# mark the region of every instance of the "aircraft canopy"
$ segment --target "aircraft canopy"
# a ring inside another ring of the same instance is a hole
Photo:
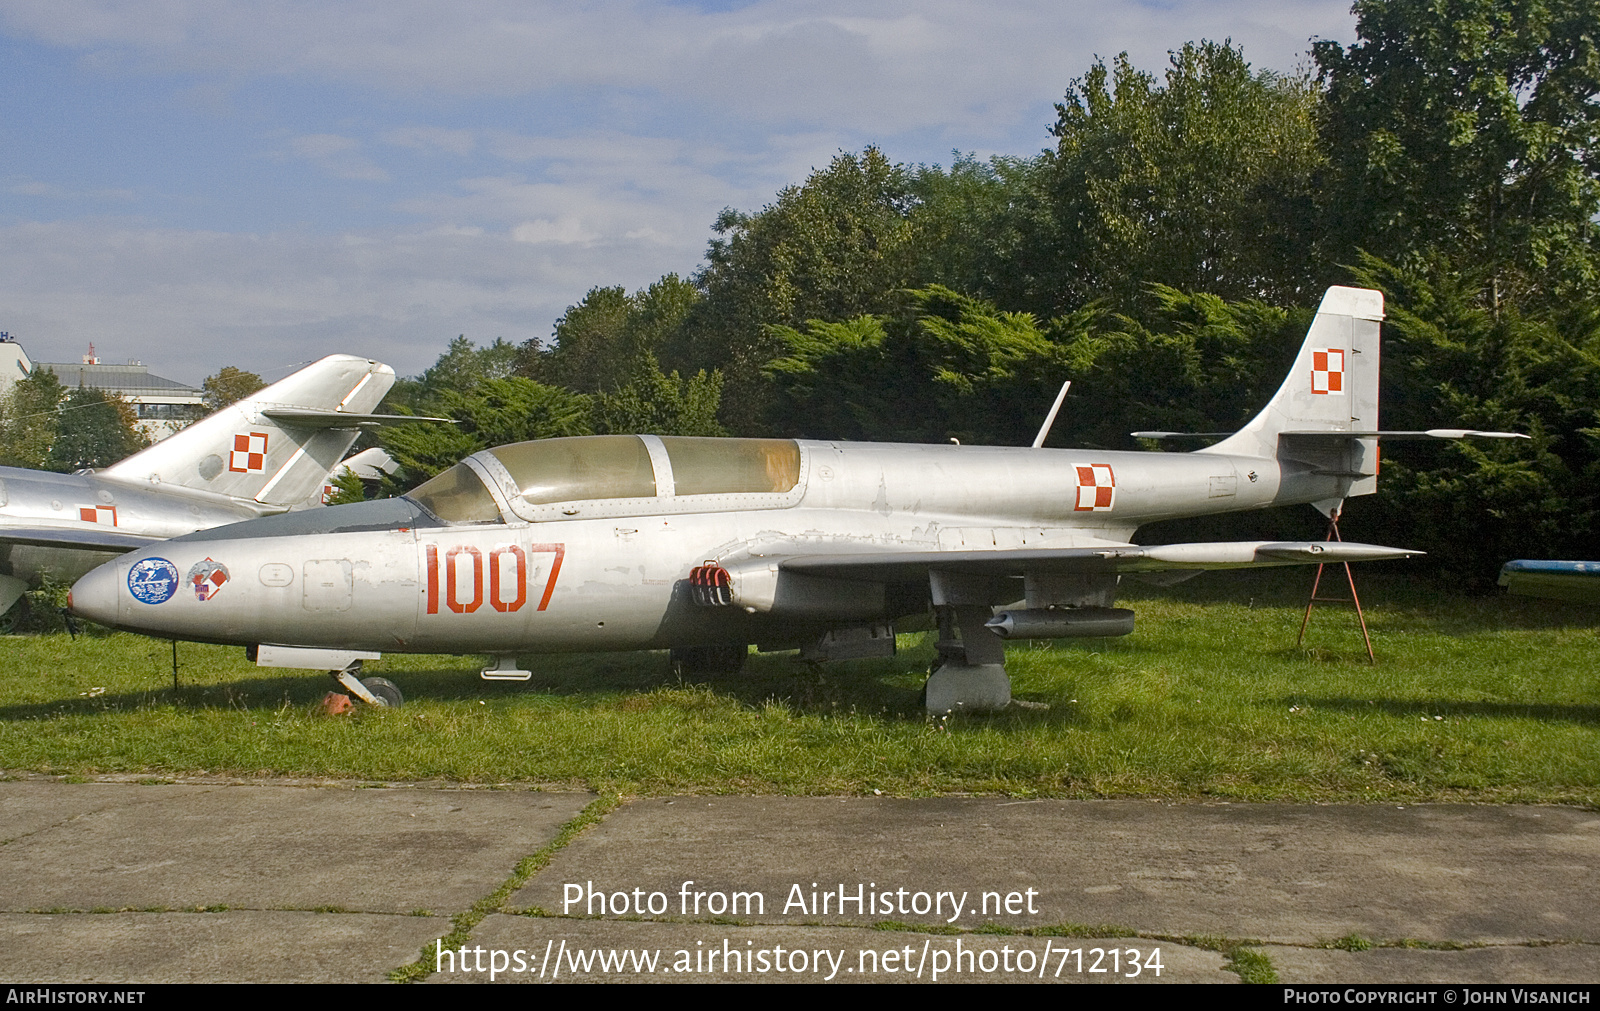
[[[531,504],[548,504],[581,500],[655,497],[657,490],[650,455],[642,440],[632,434],[549,439],[495,447],[487,451],[505,467],[520,488],[523,498]]]
[[[514,482],[523,501],[512,508],[573,503],[630,500],[649,509],[645,502],[686,496],[783,494],[793,491],[800,481],[801,455],[797,442],[784,439],[737,439],[663,436],[607,435],[539,440],[490,448],[480,455],[492,457]],[[496,522],[502,517],[492,497],[473,468],[462,462],[413,490],[408,496],[443,521],[455,523]]]
[[[457,464],[412,490],[407,496],[438,518],[448,523],[480,523],[501,521],[500,509],[477,475],[464,464]]]

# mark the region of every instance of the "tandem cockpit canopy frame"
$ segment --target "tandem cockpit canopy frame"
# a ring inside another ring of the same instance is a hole
[[[408,497],[448,524],[614,517],[789,507],[798,503],[804,492],[807,453],[799,443],[785,439],[723,439],[642,435],[609,435],[541,440],[502,446],[479,452],[413,490]]]

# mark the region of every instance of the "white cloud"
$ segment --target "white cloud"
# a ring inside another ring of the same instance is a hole
[[[82,0],[65,17],[59,0],[13,0],[0,15],[11,32],[85,52],[102,63],[157,74],[181,72],[230,77],[265,75],[343,82],[388,93],[501,97],[598,88],[649,94],[674,105],[689,102],[749,121],[891,132],[957,126],[968,131],[1012,129],[1023,111],[1060,91],[1097,54],[1108,57],[1128,48],[1140,66],[1157,67],[1166,51],[1190,39],[1230,37],[1261,65],[1291,70],[1313,35],[1350,36],[1349,0],[1173,0],[1167,3],[1041,0],[978,4],[959,0],[893,0],[868,7],[844,0],[765,0],[733,10],[711,12],[641,0],[604,0],[583,4],[491,0],[465,6],[410,0],[350,0],[336,5],[293,0],[272,3],[171,0],[157,5],[131,0]]]
[[[331,134],[308,134],[292,138],[288,144],[292,155],[310,162],[329,175],[337,178],[367,181],[389,181],[389,173],[363,156],[361,142],[352,138]]]
[[[384,142],[391,145],[431,153],[441,152],[464,157],[472,153],[477,144],[474,131],[466,129],[451,129],[434,126],[407,126],[386,131],[381,137]]]
[[[716,145],[669,138],[640,138],[609,131],[562,137],[538,137],[493,130],[483,135],[484,150],[525,172],[458,178],[452,188],[416,194],[397,201],[394,209],[441,227],[474,227],[503,230],[518,242],[564,244],[631,241],[675,259],[698,259],[716,215],[724,206],[762,204],[798,170],[802,176],[808,166],[796,166],[795,147],[785,141],[757,153],[731,152]],[[808,153],[825,161],[833,152],[813,137]]]
[[[335,352],[365,354],[388,362],[403,374],[414,374],[431,364],[459,332],[478,341],[548,339],[554,320],[596,283],[643,287],[664,272],[660,248],[622,240],[550,245],[515,241],[506,234],[434,229],[321,236],[298,233],[252,235],[151,228],[117,219],[29,224],[0,228],[0,303],[7,307],[7,327],[38,360],[72,360],[92,340],[108,360],[139,358],[160,375],[195,382],[227,363],[261,372]],[[687,253],[666,268],[688,273],[698,256]]]
[[[550,243],[565,245],[577,243],[592,243],[600,237],[598,233],[587,230],[580,219],[574,216],[565,216],[558,219],[538,219],[521,223],[513,228],[510,233],[512,240],[523,243],[536,244]]]
[[[71,360],[92,339],[113,359],[136,356],[172,378],[196,381],[226,363],[262,370],[336,351],[370,354],[411,375],[431,363],[451,336],[543,340],[566,307],[595,285],[643,286],[667,271],[690,273],[700,261],[711,221],[725,205],[755,210],[836,154],[876,140],[892,158],[942,157],[950,147],[1030,154],[1047,143],[1048,106],[1094,58],[1128,50],[1139,67],[1159,71],[1167,50],[1191,39],[1231,37],[1258,66],[1291,70],[1312,35],[1350,38],[1349,0],[1173,0],[1169,2],[900,0],[763,0],[726,12],[638,0],[594,0],[581,4],[488,0],[457,6],[410,0],[236,0],[9,0],[0,7],[0,32],[71,51],[87,73],[174,79],[177,103],[243,122],[264,108],[282,117],[261,143],[302,177],[308,198],[326,178],[391,184],[376,191],[402,226],[327,233],[198,230],[92,217],[0,227],[0,297],[9,327],[39,359]],[[35,180],[72,174],[18,165],[0,187],[92,215],[135,194],[112,175],[103,190]],[[218,191],[195,191],[187,214],[209,205],[244,206]],[[259,98],[284,80],[294,83],[280,103]]]

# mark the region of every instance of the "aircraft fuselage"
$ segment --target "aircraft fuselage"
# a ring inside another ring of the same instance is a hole
[[[1221,455],[802,441],[795,488],[776,495],[672,495],[664,478],[651,502],[554,504],[539,521],[516,518],[505,482],[486,480],[508,521],[444,525],[413,505],[392,500],[318,510],[315,531],[293,517],[271,518],[186,536],[118,559],[73,589],[77,613],[124,628],[192,640],[399,652],[547,652],[638,649],[732,642],[795,646],[802,637],[841,623],[873,621],[926,610],[927,581],[903,587],[866,580],[828,580],[798,606],[705,608],[692,602],[686,582],[691,570],[708,562],[736,568],[793,555],[882,551],[973,551],[1125,544],[1137,526],[1151,521],[1311,501],[1337,494],[1339,479],[1285,471],[1276,460]],[[170,591],[149,581],[176,578]]]
[[[258,517],[266,511],[229,498],[169,485],[137,483],[96,474],[65,474],[0,466],[0,534],[26,531],[40,543],[0,542],[0,574],[33,583],[46,576],[59,581],[72,581],[104,562],[147,541],[155,541]],[[72,540],[115,539],[121,534],[126,543],[97,548],[71,545]],[[61,543],[46,543],[57,536]]]

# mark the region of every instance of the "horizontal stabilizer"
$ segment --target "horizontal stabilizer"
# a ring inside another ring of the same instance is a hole
[[[1243,568],[1401,559],[1421,555],[1420,551],[1350,542],[1207,542],[1147,546],[1133,545],[1103,547],[868,553],[789,556],[778,561],[780,570],[814,576],[884,582],[910,582],[922,580],[930,570],[997,576],[1017,576],[1026,573],[1120,573]]]
[[[408,415],[375,414],[288,408],[269,408],[261,411],[261,415],[273,419],[286,426],[321,429],[366,427],[415,422],[438,422],[455,424],[454,419]]]
[[[1300,437],[1351,438],[1424,439],[1436,439],[1453,440],[1465,438],[1529,439],[1528,434],[1459,429],[1432,429],[1420,431],[1387,430],[1352,431],[1346,432],[1312,431],[1282,431],[1280,435]]]
[[[1526,439],[1531,437],[1524,434],[1503,432],[1457,429],[1432,429],[1423,431],[1385,430],[1357,431],[1283,431],[1278,434],[1302,437],[1311,436],[1330,438],[1459,439],[1470,437],[1511,439],[1516,438]],[[1134,438],[1151,439],[1224,438],[1233,434],[1224,432],[1202,432],[1136,431],[1129,434]]]
[[[144,536],[120,531],[108,527],[104,529],[92,529],[93,524],[85,524],[85,529],[29,528],[9,527],[0,532],[0,544],[12,544],[125,552],[146,546],[163,539],[159,537]]]

